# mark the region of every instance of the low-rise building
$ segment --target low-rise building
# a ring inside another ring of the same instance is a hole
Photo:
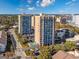
[[[58,41],[62,42],[66,40],[68,38],[74,37],[75,33],[71,31],[70,30],[65,28],[61,28],[61,29],[56,30],[55,35],[55,40]]]
[[[68,51],[67,53],[74,55],[75,57],[79,59],[79,51],[77,50],[73,51]]]
[[[59,51],[54,55],[53,54],[52,59],[78,59],[72,54],[70,54],[63,51]]]
[[[4,52],[6,48],[7,42],[7,36],[6,32],[2,31],[0,31],[0,52]]]

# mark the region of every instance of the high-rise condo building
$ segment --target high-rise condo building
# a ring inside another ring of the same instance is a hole
[[[30,34],[31,32],[31,23],[32,15],[18,15],[19,22],[18,20],[19,24],[18,26],[19,26],[18,32],[21,34]]]
[[[55,21],[54,16],[50,15],[38,15],[40,16],[35,16],[35,40],[36,44],[44,46],[42,45],[49,45],[54,44],[54,39],[55,25]]]

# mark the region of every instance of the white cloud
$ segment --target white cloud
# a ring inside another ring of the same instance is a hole
[[[66,2],[65,5],[71,5],[76,2],[76,0],[73,0]]]
[[[41,2],[39,1],[39,0],[35,2],[37,3]]]
[[[65,5],[69,5],[73,3],[70,1],[66,3],[65,4]]]
[[[27,8],[17,8],[16,10],[22,11],[29,10],[35,10],[35,7],[29,7]]]
[[[23,8],[17,8],[17,10],[22,11],[26,10]]]
[[[50,4],[55,2],[55,0],[42,0],[41,2],[41,6],[44,7],[48,6]]]
[[[65,10],[59,10],[59,13],[65,13]]]
[[[34,7],[30,7],[26,9],[30,10],[34,10],[36,8]]]
[[[38,1],[40,0],[36,1],[36,6],[38,6],[39,8],[40,4],[40,1]]]
[[[72,0],[72,2],[75,2],[77,0]]]
[[[29,5],[26,5],[26,7],[29,7]]]
[[[28,3],[32,3],[32,0],[27,0]]]

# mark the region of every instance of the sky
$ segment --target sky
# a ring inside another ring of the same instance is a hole
[[[58,14],[65,13],[70,14],[68,13],[73,14],[79,14],[79,0],[0,0],[0,14],[22,14],[20,13],[30,14],[34,13],[34,14],[38,13],[42,13],[53,14]]]

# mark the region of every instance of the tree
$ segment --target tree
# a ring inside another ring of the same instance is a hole
[[[55,52],[58,52],[60,50],[64,50],[64,46],[61,44],[57,44],[53,46],[55,47],[54,48]]]
[[[76,48],[76,44],[74,42],[68,41],[64,43],[65,50],[68,51],[74,50]]]
[[[33,53],[33,51],[27,50],[25,52],[27,56],[34,56]]]
[[[51,59],[51,55],[50,50],[48,46],[44,46],[40,48],[40,56],[39,54],[38,59]]]

